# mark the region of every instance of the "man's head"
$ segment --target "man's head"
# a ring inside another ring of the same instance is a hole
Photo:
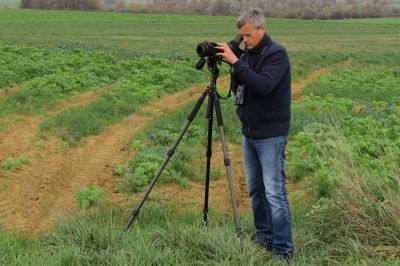
[[[263,37],[265,33],[265,28],[264,24],[265,20],[263,15],[261,11],[257,9],[252,9],[246,11],[241,14],[237,20],[237,27],[242,35],[243,36],[243,40],[247,49],[251,49],[255,47],[260,41]]]

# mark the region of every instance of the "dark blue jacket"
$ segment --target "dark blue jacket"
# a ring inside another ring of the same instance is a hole
[[[290,60],[286,49],[278,43],[272,41],[268,35],[265,35],[261,41],[252,49],[246,50],[239,60],[233,65],[232,80],[232,85],[234,92],[237,85],[242,84],[246,87],[245,98],[245,105],[237,107],[237,113],[242,123],[242,131],[244,135],[250,138],[267,138],[279,136],[288,135],[291,114],[290,110],[291,92],[291,73]]]

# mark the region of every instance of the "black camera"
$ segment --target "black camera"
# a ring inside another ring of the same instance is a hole
[[[222,52],[221,50],[216,48],[217,44],[216,43],[204,42],[203,42],[198,45],[196,50],[199,57],[215,57],[217,53]],[[228,45],[233,52],[237,57],[240,57],[243,52],[243,50],[239,48],[241,41],[242,43],[243,38],[241,34],[238,34],[235,38],[228,43]]]

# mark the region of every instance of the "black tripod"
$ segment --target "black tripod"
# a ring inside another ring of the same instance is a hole
[[[207,156],[206,175],[205,186],[204,217],[204,224],[208,226],[208,202],[209,192],[210,172],[210,168],[212,153],[212,136],[213,116],[214,108],[215,108],[218,126],[219,127],[224,157],[224,163],[227,173],[231,198],[235,223],[238,234],[242,234],[237,207],[235,191],[234,190],[230,166],[230,161],[228,154],[223,125],[223,121],[218,93],[216,89],[216,85],[219,72],[217,65],[217,59],[214,57],[209,57],[207,61],[208,68],[211,73],[211,81],[209,86],[205,89],[182,127],[178,137],[171,149],[167,152],[166,156],[159,169],[156,173],[138,205],[133,211],[131,216],[125,228],[125,232],[129,228],[133,221],[139,214],[140,210],[162,172],[166,165],[174,154],[177,147],[184,135],[203,103],[206,97],[208,96],[208,104],[206,113],[206,117],[208,120],[208,140],[206,156]]]

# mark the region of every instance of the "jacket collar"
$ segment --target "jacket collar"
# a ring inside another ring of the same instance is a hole
[[[270,46],[272,42],[271,38],[266,34],[265,34],[258,44],[255,47],[251,49],[246,49],[249,55],[253,56],[254,55],[262,54],[265,48]]]

